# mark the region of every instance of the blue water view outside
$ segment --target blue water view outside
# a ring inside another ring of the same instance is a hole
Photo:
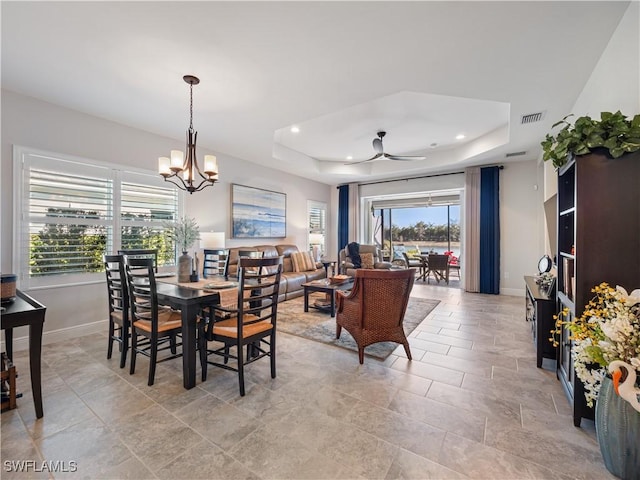
[[[403,250],[409,253],[427,252],[442,253],[451,250],[456,257],[460,257],[460,205],[453,205],[448,208],[444,206],[439,206],[404,208],[391,209],[394,250],[397,256]],[[419,234],[420,240],[415,240],[415,232],[425,232]],[[447,228],[448,222],[450,238],[447,238]]]

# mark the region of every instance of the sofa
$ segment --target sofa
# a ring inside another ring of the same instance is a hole
[[[227,276],[230,278],[237,278],[238,272],[238,251],[257,251],[263,253],[263,257],[268,258],[282,256],[283,269],[279,289],[279,301],[284,301],[304,295],[304,291],[302,284],[319,279],[326,278],[325,270],[321,263],[316,263],[314,270],[295,272],[291,258],[291,254],[300,251],[296,245],[286,244],[279,244],[277,245],[262,245],[247,247],[242,246],[230,248],[227,261]]]
[[[373,260],[372,268],[377,269],[392,269],[392,263],[383,261],[380,250],[374,245],[370,245],[360,244],[359,249],[359,253],[361,257],[365,254],[372,254]],[[341,273],[354,277],[356,270],[352,261],[348,253],[347,246],[339,251],[339,264]]]

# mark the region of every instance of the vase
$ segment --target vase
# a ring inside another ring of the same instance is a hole
[[[192,271],[192,256],[188,255],[187,251],[183,251],[183,254],[179,257],[178,266],[178,283],[185,283],[190,282],[190,278]]]
[[[615,393],[612,380],[608,377],[604,377],[600,389],[595,410],[595,422],[597,438],[606,468],[613,474],[624,480],[638,479],[640,474],[640,414],[624,399]]]

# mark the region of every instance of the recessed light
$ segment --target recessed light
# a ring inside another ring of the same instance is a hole
[[[350,155],[346,157],[346,160],[351,160],[354,158]]]
[[[465,135],[463,134],[458,134],[455,138],[458,140],[464,139],[465,137]]]
[[[295,126],[291,127],[290,131],[293,133],[299,133],[300,131],[299,127]]]

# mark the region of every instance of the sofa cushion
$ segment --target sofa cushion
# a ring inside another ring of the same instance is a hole
[[[281,275],[286,279],[287,283],[286,292],[287,290],[287,295],[297,290],[303,291],[302,284],[307,282],[307,278],[304,272],[288,272]]]
[[[291,259],[293,267],[293,272],[301,272],[312,271],[316,269],[315,264],[309,252],[293,252],[291,255]]]
[[[290,254],[295,252],[299,252],[299,248],[295,245],[287,244],[280,244],[275,246],[276,249],[279,255],[283,256],[283,273],[289,272],[293,272],[293,266],[291,261]]]
[[[365,269],[373,269],[374,267],[374,257],[373,253],[364,253],[360,255],[361,259],[361,267]]]
[[[306,278],[306,282],[310,282],[315,280],[327,278],[326,277],[325,269],[321,268],[313,271],[310,271],[304,272]]]
[[[233,278],[237,278],[238,274],[238,252],[242,250],[243,251],[255,251],[255,247],[231,247],[229,251],[227,262],[227,275]]]
[[[277,249],[272,245],[259,245],[254,248],[257,250],[263,252],[263,258],[274,258],[279,256]],[[265,270],[269,273],[276,273],[278,266],[272,266],[270,267],[265,267]]]

